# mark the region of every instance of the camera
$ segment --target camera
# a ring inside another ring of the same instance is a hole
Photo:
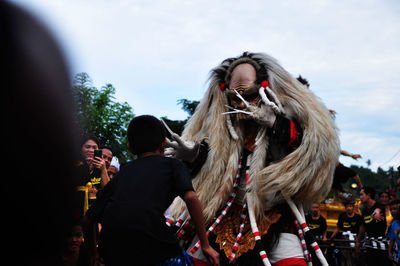
[[[100,148],[99,150],[95,150],[94,153],[94,157],[97,157],[102,158],[102,151]]]

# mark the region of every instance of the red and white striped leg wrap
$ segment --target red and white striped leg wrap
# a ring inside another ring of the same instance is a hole
[[[179,218],[175,225],[180,228],[183,223],[184,222],[182,218]]]
[[[173,223],[174,223],[172,219],[166,219],[166,222],[167,226],[171,227]]]
[[[320,248],[317,243],[314,239],[305,221],[305,217],[303,217],[299,210],[290,197],[286,197],[284,194],[284,196],[288,204],[296,218],[299,222],[302,229],[304,233],[306,241],[309,242],[308,239],[312,239],[312,243],[307,243],[312,246],[319,260],[323,266],[329,266]]]
[[[243,201],[246,203],[244,203],[241,215],[241,221],[239,229],[239,232],[236,238],[235,242],[233,246],[233,250],[230,256],[229,257],[229,261],[231,264],[234,260],[236,256],[239,245],[239,241],[241,240],[245,224],[245,222],[247,215],[247,206],[246,199]]]
[[[307,245],[304,236],[303,231],[300,226],[299,222],[295,219],[294,222],[298,231],[298,233],[300,240],[303,251],[305,258],[306,262],[310,262],[311,260],[310,254],[307,248]]]
[[[178,232],[176,236],[179,239],[185,234],[186,230],[190,224],[190,219],[188,219],[184,224],[180,230]]]
[[[317,251],[322,252],[320,249],[319,244],[318,246],[317,242],[313,242],[311,245],[316,252],[319,252]]]
[[[264,247],[262,243],[260,234],[257,229],[256,231],[253,231],[253,235],[255,239],[256,243],[255,245],[256,249],[259,254],[260,257],[264,264],[264,265],[269,266],[271,265],[268,259],[268,257],[265,251]]]
[[[242,158],[240,158],[239,161],[238,169],[236,175],[233,185],[232,191],[226,204],[224,208],[221,213],[211,226],[207,229],[206,235],[207,237],[211,234],[210,233],[214,231],[215,227],[220,223],[223,218],[227,213],[233,202],[236,196],[240,178],[240,173],[242,165]],[[193,254],[199,249],[200,245],[200,239],[190,251]]]

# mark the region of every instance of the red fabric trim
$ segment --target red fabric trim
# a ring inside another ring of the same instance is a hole
[[[319,249],[320,249],[319,245],[314,246],[313,248],[315,251]]]
[[[290,139],[288,145],[291,148],[295,148],[294,145],[294,144],[297,139],[298,130],[297,129],[294,122],[291,119],[290,121]]]
[[[305,260],[300,258],[289,258],[278,261],[272,264],[274,266],[291,266],[295,265],[300,266],[307,266],[307,264]]]
[[[191,257],[195,266],[211,266],[211,264],[207,262],[201,260],[194,257]]]
[[[302,229],[304,229],[308,226],[307,225],[306,223],[302,223],[301,226]]]

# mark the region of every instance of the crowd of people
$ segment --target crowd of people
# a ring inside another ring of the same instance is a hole
[[[326,219],[321,215],[319,202],[313,203],[310,214],[306,216],[307,223],[310,229],[319,241],[332,265],[399,265],[400,239],[399,230],[400,218],[399,211],[400,203],[392,189],[380,192],[375,201],[376,191],[373,187],[364,186],[360,192],[360,196],[361,208],[361,212],[357,214],[355,206],[356,202],[354,198],[350,197],[342,201],[345,211],[338,216],[336,228],[333,232],[328,232]]]
[[[322,244],[349,232],[358,234],[353,246],[358,251],[349,261],[371,265],[398,263],[399,203],[384,191],[376,202],[373,188],[363,187],[360,197],[364,208],[360,217],[354,213],[354,201],[346,202],[346,212],[339,217],[337,230],[329,237],[326,222],[319,211],[319,203],[313,204],[310,215],[306,217],[308,225],[302,221],[302,200],[318,196],[330,182],[324,181],[332,176],[338,153],[338,143],[333,122],[324,106],[271,58],[262,54],[244,53],[241,57],[224,60],[213,72],[209,93],[189,124],[186,138],[203,137],[202,142],[187,146],[178,136],[173,136],[176,142],[167,142],[165,128],[159,120],[151,116],[137,116],[129,124],[127,137],[130,151],[138,158],[121,167],[111,148],[102,145],[94,135],[85,136],[79,143],[73,117],[73,102],[68,70],[58,45],[46,28],[27,12],[4,1],[0,5],[1,32],[5,41],[0,43],[6,69],[4,83],[11,94],[9,98],[11,116],[5,122],[9,129],[6,139],[15,146],[8,154],[7,166],[14,168],[13,177],[5,180],[6,224],[4,236],[8,241],[3,260],[18,265],[175,265],[208,264],[269,265],[268,256],[273,265],[306,265],[307,250],[296,234],[296,223],[309,241],[308,229],[315,233]],[[168,206],[173,215],[191,217],[188,225],[195,234],[192,256],[183,249],[165,216]],[[311,239],[313,263],[324,262],[319,246]],[[163,156],[167,145],[175,147],[174,158]],[[261,183],[259,177],[275,177],[270,183]],[[378,248],[385,238],[390,240],[387,249]],[[247,106],[255,109],[260,102],[263,108],[247,111],[242,110]],[[191,179],[196,175],[197,189],[195,193]],[[203,186],[198,185],[206,177],[212,181]],[[225,113],[227,100],[233,111]],[[248,173],[253,173],[254,183],[250,182]],[[270,164],[278,165],[273,171],[268,168]],[[269,81],[275,86],[275,92],[270,88]],[[206,231],[205,220],[211,228]],[[240,227],[236,236],[234,226]],[[237,171],[234,183],[231,176]],[[223,116],[234,112],[232,117]],[[224,209],[225,198],[229,198]]]

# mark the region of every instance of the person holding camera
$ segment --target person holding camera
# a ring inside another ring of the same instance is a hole
[[[89,134],[82,139],[81,150],[81,160],[77,164],[79,178],[80,182],[80,186],[78,188],[79,191],[85,192],[85,197],[81,200],[84,202],[83,207],[83,213],[88,209],[91,204],[96,200],[96,193],[100,190],[108,183],[110,179],[107,172],[107,163],[103,155],[103,150],[99,148],[99,141],[97,137],[93,134]],[[104,152],[107,156],[109,154],[108,149],[111,153],[112,158],[112,152],[107,147],[107,151]]]

